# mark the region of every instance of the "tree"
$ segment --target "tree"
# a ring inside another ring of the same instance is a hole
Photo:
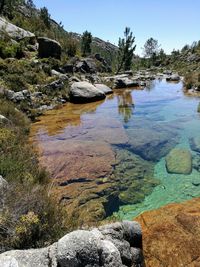
[[[92,36],[90,32],[86,31],[85,31],[82,36],[81,44],[81,48],[82,56],[86,56],[90,54],[91,54],[91,50]]]
[[[155,57],[159,52],[160,45],[159,45],[157,40],[156,40],[151,37],[151,38],[148,39],[144,45],[143,52],[145,57],[150,58]]]
[[[119,38],[119,42],[118,44],[119,50],[118,48],[117,63],[117,73],[121,70],[123,69],[125,71],[130,69],[131,67],[133,57],[136,46],[135,44],[134,46],[135,38],[130,30],[130,28],[126,27],[124,33],[124,38]]]
[[[47,8],[45,7],[44,7],[40,9],[40,16],[46,26],[49,28],[51,27],[50,16],[50,15]]]
[[[35,6],[33,0],[27,0],[27,2],[26,3],[28,7],[32,9],[36,7]]]

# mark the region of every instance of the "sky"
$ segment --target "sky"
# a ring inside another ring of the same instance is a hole
[[[151,37],[158,40],[159,43],[166,53],[170,53],[174,49],[180,49],[186,44],[192,44],[192,42],[200,40],[200,33],[199,29],[200,23],[200,0],[55,0],[34,0],[35,5],[39,8],[45,6],[47,7],[52,18],[59,22],[61,21],[65,30],[73,32],[81,33],[86,30],[90,31],[92,35],[113,43],[117,45],[119,37],[123,37],[123,33],[126,26],[130,27],[135,37],[135,41],[137,46],[136,50],[136,54],[142,55],[142,48],[147,39]]]

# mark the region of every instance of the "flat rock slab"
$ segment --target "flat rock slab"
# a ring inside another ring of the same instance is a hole
[[[44,147],[41,159],[41,162],[50,172],[53,178],[60,179],[65,181],[70,180],[74,180],[82,178],[91,180],[96,178],[105,176],[110,174],[112,170],[112,166],[115,161],[115,155],[110,146],[104,143],[87,141],[81,142],[82,141],[57,140],[58,141],[48,142],[48,146]]]
[[[145,212],[135,219],[142,225],[144,256],[147,267],[170,267],[174,266],[195,267],[200,266],[200,198],[198,198],[179,204],[171,204],[156,210]]]
[[[172,150],[171,150],[169,154],[167,156],[165,160],[166,160],[166,166],[168,173],[181,174],[190,174],[192,171],[192,157],[191,152],[185,149],[176,148]]]

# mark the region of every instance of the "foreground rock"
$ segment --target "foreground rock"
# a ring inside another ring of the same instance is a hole
[[[191,152],[185,149],[176,148],[172,150],[171,150],[169,154],[167,156],[165,160],[166,160],[166,166],[168,173],[181,174],[190,174],[192,171],[192,157]]]
[[[19,250],[6,252],[0,255],[0,266],[7,267],[53,267],[59,266],[62,267],[81,267],[85,266],[98,267],[123,267],[127,266],[134,267],[139,266],[143,267],[144,265],[142,251],[142,237],[140,225],[136,222],[122,221],[124,222],[107,225],[87,231],[88,230],[80,230],[72,232],[66,235],[57,242],[47,248],[26,250],[20,251]]]
[[[70,91],[70,98],[71,102],[76,103],[84,103],[96,101],[101,100],[105,98],[105,94],[100,90],[93,85],[88,82],[76,82],[72,84]]]
[[[43,58],[47,58],[52,57],[58,59],[60,59],[61,55],[61,47],[60,43],[54,40],[44,37],[40,37],[38,38],[37,38],[39,45],[39,49],[38,54],[39,52],[39,57]]]
[[[20,28],[4,19],[5,18],[0,17],[0,35],[6,34],[8,36],[13,39],[17,41],[24,39],[24,38],[35,39],[35,35],[32,33],[21,28]]]
[[[143,245],[145,262],[147,267],[172,267],[172,266],[196,267],[200,266],[200,212],[199,208],[200,204],[200,198],[199,198],[179,204],[171,204],[157,210],[146,212],[139,216],[136,220],[141,223],[143,232]]]

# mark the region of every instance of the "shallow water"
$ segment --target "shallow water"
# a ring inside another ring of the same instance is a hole
[[[105,101],[81,105],[68,104],[61,109],[49,111],[36,123],[32,127],[31,136],[40,151],[40,161],[50,172],[55,179],[61,179],[66,187],[62,188],[62,196],[67,190],[67,201],[81,196],[83,190],[89,196],[92,187],[95,202],[98,197],[103,198],[109,188],[113,187],[113,178],[115,187],[113,192],[121,197],[120,201],[115,200],[109,205],[109,210],[106,214],[110,216],[112,212],[122,218],[131,219],[146,210],[154,209],[172,202],[180,202],[200,195],[200,186],[193,186],[192,180],[200,178],[200,172],[194,169],[190,175],[171,174],[167,173],[165,165],[165,156],[174,146],[189,149],[193,155],[197,154],[190,150],[189,139],[200,135],[200,116],[197,112],[199,98],[185,96],[182,90],[182,83],[168,83],[156,80],[152,83],[150,87],[143,90],[133,89],[116,90],[114,94],[107,97]],[[145,178],[145,173],[157,179],[160,184],[154,187],[147,182],[149,178]],[[136,178],[144,187],[141,191],[134,183]],[[137,201],[133,195],[133,191],[128,190],[132,185],[136,197],[139,190],[140,197]],[[136,162],[142,166],[132,168],[131,164]],[[84,196],[84,203],[93,201],[93,197],[86,201]],[[73,183],[78,183],[78,187],[72,187]],[[73,158],[73,162],[67,163]],[[140,156],[135,159],[135,155]]]

